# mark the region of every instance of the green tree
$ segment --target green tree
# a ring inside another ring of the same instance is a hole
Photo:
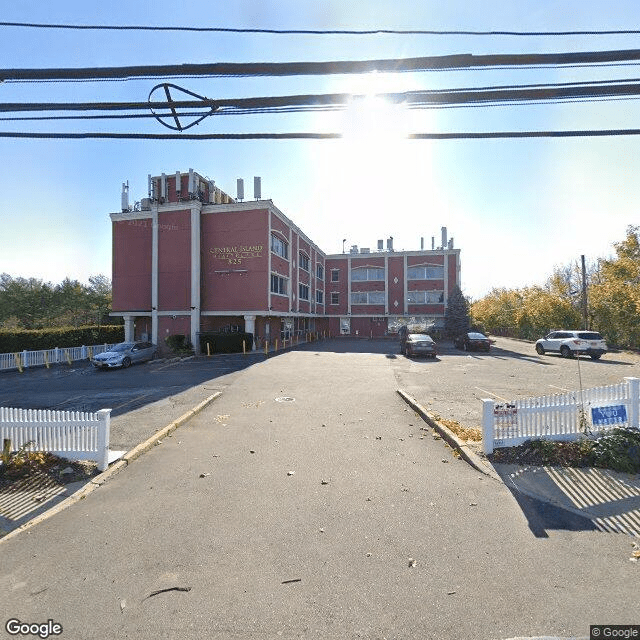
[[[458,285],[456,285],[452,290],[448,298],[447,306],[445,312],[445,332],[450,336],[455,336],[464,333],[469,330],[471,324],[469,310],[469,304]]]

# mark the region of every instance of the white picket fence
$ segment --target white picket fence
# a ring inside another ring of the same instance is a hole
[[[517,446],[530,439],[574,440],[585,434],[585,424],[589,432],[599,433],[623,426],[639,428],[640,398],[640,378],[627,377],[619,384],[560,394],[517,400],[511,403],[497,403],[492,399],[483,399],[483,445],[485,453],[489,454],[497,447]]]
[[[29,351],[25,350],[17,353],[8,353],[0,354],[0,371],[5,370],[12,370],[40,366],[48,366],[51,364],[70,362],[89,359],[94,355],[104,352],[111,348],[114,344],[103,344],[101,345],[84,346],[67,348],[56,348],[47,350],[33,351]]]
[[[31,441],[27,450],[48,452],[64,458],[75,460],[96,460],[99,471],[104,471],[108,466],[110,419],[111,409],[102,409],[95,413],[8,408],[0,407],[0,446],[7,438],[11,443],[11,451],[17,451]]]

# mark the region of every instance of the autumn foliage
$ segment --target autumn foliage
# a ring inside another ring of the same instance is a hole
[[[640,226],[629,226],[624,241],[614,244],[615,256],[610,258],[601,258],[589,268],[587,276],[587,327],[584,327],[582,298],[581,294],[582,282],[581,271],[577,263],[565,267],[557,268],[545,284],[516,289],[493,289],[487,296],[471,304],[471,313],[473,321],[482,325],[490,333],[534,340],[542,337],[552,329],[570,329],[587,328],[600,332],[612,347],[640,348]]]

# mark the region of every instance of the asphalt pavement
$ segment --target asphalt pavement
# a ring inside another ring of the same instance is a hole
[[[573,524],[536,535],[520,504],[506,486],[485,476],[454,456],[397,394],[390,346],[389,353],[317,351],[312,344],[236,372],[220,398],[88,496],[31,529],[0,543],[0,612],[27,624],[51,620],[63,627],[62,638],[388,638],[500,638],[541,636],[586,637],[590,624],[637,622],[637,566],[629,562],[630,538]]]

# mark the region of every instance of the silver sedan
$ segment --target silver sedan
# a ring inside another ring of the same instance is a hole
[[[108,351],[95,355],[92,359],[92,363],[95,367],[104,369],[120,367],[126,368],[135,362],[141,362],[153,359],[157,353],[157,346],[148,342],[124,342],[114,346]]]

